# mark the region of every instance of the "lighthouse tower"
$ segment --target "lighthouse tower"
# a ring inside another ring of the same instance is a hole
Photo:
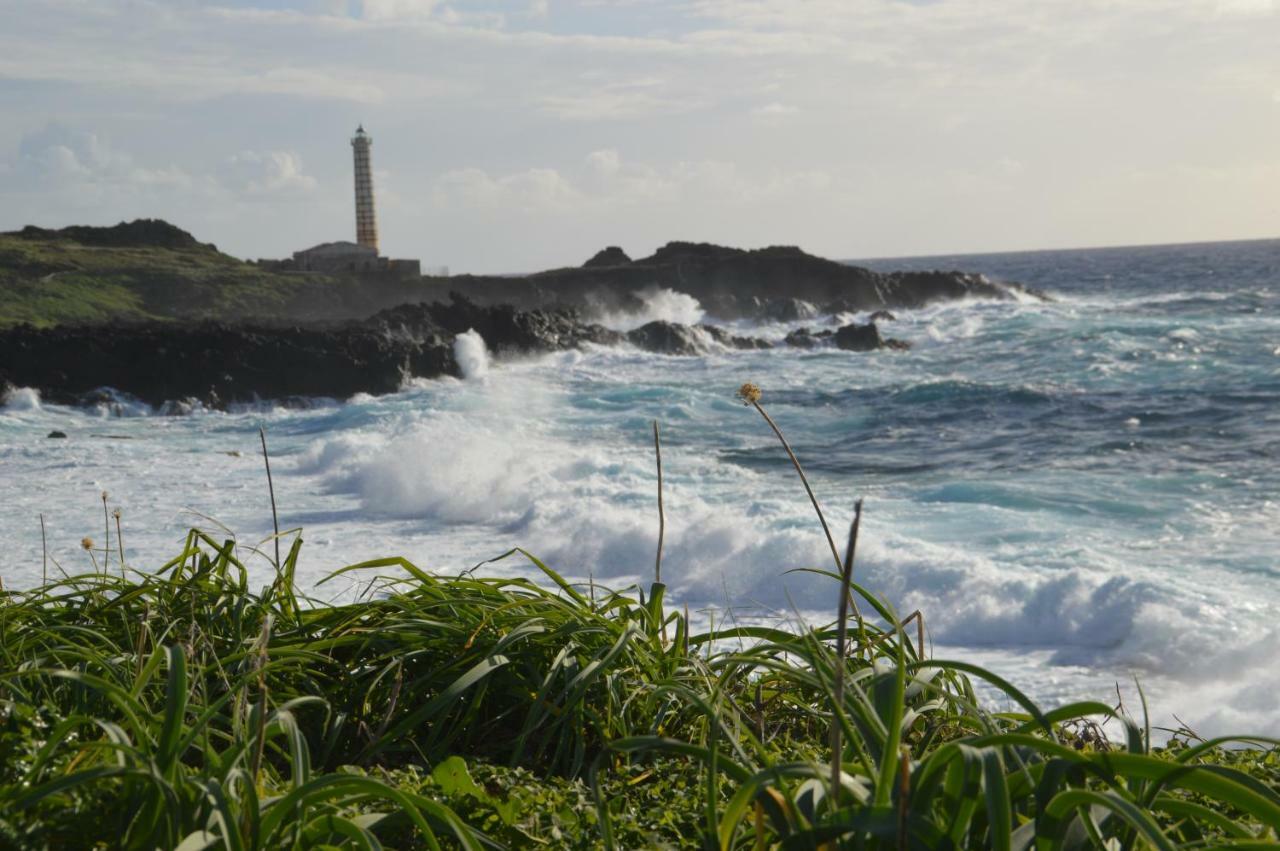
[[[360,125],[351,141],[354,155],[354,177],[356,224],[356,240],[359,245],[374,249],[375,254],[378,248],[378,239],[375,212],[370,150],[373,141]]]

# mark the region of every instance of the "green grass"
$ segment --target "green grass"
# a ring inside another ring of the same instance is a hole
[[[886,604],[854,585],[859,604],[876,618],[853,625],[841,703],[833,702],[836,626],[694,631],[681,613],[663,607],[664,586],[623,593],[574,586],[535,560],[544,583],[510,578],[436,577],[399,558],[356,565],[342,574],[377,581],[358,602],[328,604],[301,597],[292,580],[301,548],[298,539],[267,588],[254,589],[232,546],[193,531],[180,555],[156,573],[92,572],[0,598],[0,847],[25,848],[617,847],[760,848],[1118,848],[1275,847],[1280,814],[1275,743],[1256,740],[1243,752],[1183,739],[1155,750],[1143,723],[1095,701],[1042,710],[997,676],[968,664],[921,657]],[[975,697],[974,679],[1004,693],[1017,712],[987,712]],[[1078,732],[1080,719],[1108,720],[1121,741],[1111,745]],[[828,743],[833,721],[843,729],[838,788],[832,787]]]
[[[268,271],[202,245],[184,248],[87,246],[68,239],[31,239],[0,233],[0,327],[26,322],[37,326],[156,319],[215,318],[229,320],[252,318],[319,318],[347,313],[347,303],[360,294],[353,283],[313,274],[287,274]]]

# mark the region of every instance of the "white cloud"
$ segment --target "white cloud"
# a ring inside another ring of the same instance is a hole
[[[118,149],[97,132],[54,121],[24,136],[18,146],[16,158],[4,170],[20,177],[24,190],[55,189],[76,190],[91,186],[112,186],[123,190],[165,187],[203,193],[222,190],[249,196],[278,196],[308,193],[317,189],[317,179],[304,171],[300,156],[294,151],[243,151],[228,157],[211,172],[201,175],[172,164],[140,164],[134,156]]]
[[[556,169],[535,168],[499,177],[490,176],[486,171],[476,168],[464,168],[448,171],[437,179],[433,195],[436,205],[447,208],[456,205],[476,208],[489,208],[498,207],[526,212],[534,212],[551,209],[568,209],[582,198],[579,193]]]
[[[53,120],[37,131],[26,134],[19,142],[16,161],[5,170],[17,177],[26,187],[72,187],[96,184],[113,184],[121,186],[190,186],[193,180],[181,169],[172,165],[141,167],[128,155],[117,150],[96,132],[76,128]]]
[[[438,0],[361,0],[361,12],[364,18],[375,21],[390,20],[399,20],[407,18],[429,18],[441,4]]]
[[[1268,15],[1277,10],[1274,0],[1217,0],[1216,10],[1219,15],[1228,15],[1261,16]]]
[[[774,120],[784,118],[795,114],[800,111],[797,107],[775,101],[767,104],[756,107],[751,110],[753,116],[764,119]]]
[[[1277,0],[946,0],[929,4],[886,0],[650,0],[542,5],[532,0],[351,0],[270,0],[271,8],[248,8],[250,0],[0,1],[0,227],[17,226],[37,209],[63,224],[95,209],[170,212],[236,253],[269,257],[297,248],[292,227],[313,242],[350,229],[350,131],[363,120],[378,138],[375,164],[396,174],[378,185],[384,242],[397,254],[431,256],[456,268],[531,268],[537,258],[577,258],[599,241],[695,237],[739,243],[792,242],[839,256],[1264,234],[1275,229],[1274,139],[1280,136]],[[88,130],[48,139],[15,156],[24,135],[38,134],[49,115]],[[1196,197],[1191,205],[1152,204],[1153,186],[1161,197]],[[229,166],[238,150],[260,158]]]
[[[718,160],[682,161],[666,168],[647,163],[624,161],[616,149],[601,149],[588,154],[575,174],[566,175],[553,168],[536,168],[497,177],[475,167],[453,170],[437,179],[434,196],[437,205],[463,204],[474,207],[502,207],[527,210],[568,208],[578,204],[584,209],[653,202],[672,203],[750,203],[830,188],[833,176],[817,170],[776,171],[760,179],[743,173],[736,164]]]
[[[590,153],[587,157],[587,163],[594,172],[600,175],[609,176],[615,175],[619,170],[621,163],[619,152],[615,149],[602,149]]]
[[[301,159],[297,153],[290,151],[243,151],[232,156],[223,163],[219,176],[222,184],[231,190],[254,196],[307,194],[316,191],[317,180],[304,172]]]
[[[666,80],[654,78],[643,78],[599,84],[589,80],[573,87],[578,91],[542,95],[538,100],[544,111],[562,119],[573,121],[606,121],[651,118],[666,115],[676,115],[697,110],[703,107],[705,102],[698,96]]]

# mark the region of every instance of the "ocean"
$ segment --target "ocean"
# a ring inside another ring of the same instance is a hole
[[[896,313],[881,331],[912,343],[911,351],[718,350],[701,357],[666,356],[625,348],[605,348],[495,361],[476,334],[456,343],[466,379],[412,380],[397,394],[287,408],[266,404],[222,413],[183,406],[156,411],[123,397],[89,409],[47,405],[31,390],[11,391],[0,410],[0,483],[7,498],[0,520],[0,579],[11,588],[103,563],[119,570],[114,519],[104,528],[103,502],[120,509],[126,562],[152,570],[179,552],[188,527],[232,538],[260,581],[267,581],[271,508],[257,430],[266,427],[282,528],[303,530],[299,583],[317,599],[350,597],[359,584],[349,576],[318,585],[335,568],[379,556],[400,555],[433,572],[530,573],[517,557],[475,567],[520,545],[568,576],[615,587],[651,581],[658,530],[652,420],[662,428],[666,523],[663,571],[670,599],[713,623],[766,620],[816,624],[835,616],[833,581],[796,568],[831,568],[832,558],[797,475],[765,422],[733,396],[745,380],[763,388],[763,402],[795,449],[840,540],[859,498],[865,505],[855,578],[902,613],[923,611],[935,656],[984,663],[1046,706],[1083,698],[1117,701],[1138,712],[1140,683],[1157,725],[1280,735],[1280,268],[1280,240],[1268,241],[858,261],[875,269],[963,269],[1044,289],[1054,301],[967,301]],[[697,302],[680,292],[656,291],[643,315],[605,317],[613,327],[634,327],[654,317],[690,322],[704,318]],[[797,326],[826,327],[866,317],[844,315],[783,324],[733,323],[733,330],[779,340]]]

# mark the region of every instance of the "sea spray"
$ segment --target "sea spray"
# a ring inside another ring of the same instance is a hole
[[[477,380],[482,379],[487,375],[489,364],[488,354],[485,343],[481,335],[472,328],[455,338],[453,347],[455,359],[464,378],[468,380]]]
[[[272,534],[256,427],[267,421],[280,509],[308,534],[298,581],[306,589],[329,571],[360,560],[403,554],[425,569],[454,573],[519,544],[570,577],[618,586],[652,576],[656,529],[651,421],[661,419],[667,525],[662,568],[670,605],[735,613],[800,611],[815,626],[833,618],[829,579],[786,569],[830,565],[831,557],[782,450],[731,397],[748,376],[777,389],[775,413],[829,509],[845,521],[854,496],[868,497],[856,568],[860,583],[892,601],[901,613],[923,608],[938,655],[986,661],[1050,704],[1102,695],[1136,672],[1158,717],[1175,710],[1202,734],[1224,730],[1280,731],[1275,665],[1280,472],[1276,414],[1280,404],[1280,243],[1213,247],[1211,278],[1183,250],[1082,252],[918,261],[924,269],[967,265],[1052,290],[1056,302],[966,301],[895,311],[893,333],[917,344],[910,352],[856,354],[832,349],[725,351],[679,358],[622,346],[597,346],[497,363],[484,380],[414,379],[398,393],[305,408],[275,406],[186,417],[96,419],[95,410],[44,403],[38,411],[0,411],[0,476],[15,504],[0,519],[7,585],[29,586],[41,576],[40,514],[49,522],[49,555],[76,564],[81,535],[102,532],[101,489],[150,522],[126,533],[139,562],[161,563],[192,522],[214,529],[210,516],[253,543]],[[741,321],[733,333],[778,339],[800,323]],[[661,296],[627,322],[672,317]],[[253,557],[254,581],[270,581],[270,561]],[[74,429],[83,440],[45,441],[50,429]],[[489,569],[518,572],[510,558]]]
[[[670,289],[650,286],[634,294],[643,303],[639,310],[606,312],[598,317],[599,323],[616,330],[629,331],[654,321],[664,321],[688,325],[694,325],[704,320],[705,312],[698,300],[689,294]]]
[[[0,408],[12,411],[37,411],[41,409],[41,401],[39,392],[35,389],[26,387],[12,387],[0,393]]]

